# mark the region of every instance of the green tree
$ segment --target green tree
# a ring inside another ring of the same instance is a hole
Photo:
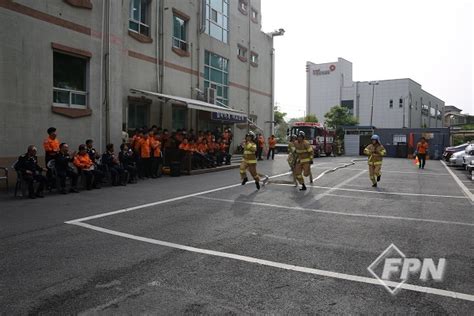
[[[326,124],[330,128],[335,129],[337,137],[342,140],[344,136],[344,132],[341,126],[353,126],[358,124],[357,118],[352,115],[346,107],[338,106],[334,106],[324,115]]]
[[[274,115],[275,133],[275,137],[276,137],[278,142],[281,143],[286,143],[287,141],[287,137],[286,133],[288,128],[288,124],[285,120],[287,113],[283,112],[281,112],[279,107],[275,105],[274,110]]]
[[[281,112],[279,107],[278,106],[274,106],[274,121],[275,125],[277,125],[281,124],[285,122],[285,118],[287,114],[288,113],[282,112]]]
[[[315,122],[315,123],[319,122],[318,118],[313,114],[309,114],[304,117],[304,122]]]

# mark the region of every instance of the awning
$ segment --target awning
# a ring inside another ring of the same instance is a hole
[[[241,111],[236,110],[231,108],[227,108],[213,104],[198,100],[181,97],[175,96],[143,90],[135,89],[130,89],[130,93],[137,93],[142,94],[148,96],[152,96],[161,99],[166,102],[171,100],[179,102],[185,104],[188,108],[193,109],[215,113],[221,114],[234,117],[239,117],[243,120],[247,121],[247,114]]]

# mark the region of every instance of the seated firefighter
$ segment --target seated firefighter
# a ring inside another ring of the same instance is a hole
[[[121,185],[126,186],[127,182],[128,173],[121,165],[120,161],[116,156],[114,150],[114,144],[106,144],[106,152],[102,156],[101,160],[103,165],[107,166],[111,176],[112,181],[112,185],[115,186]]]
[[[70,177],[71,181],[71,187],[69,192],[74,193],[78,193],[77,186],[78,175],[69,164],[73,162],[75,154],[75,152],[71,156],[69,153],[69,147],[67,143],[60,143],[60,149],[59,153],[55,157],[55,168],[57,176],[60,182],[60,193],[65,194],[67,193],[66,188],[66,178]]]
[[[38,165],[37,155],[37,148],[33,145],[29,145],[27,151],[27,153],[20,156],[17,162],[14,167],[19,172],[19,176],[25,181],[28,186],[29,197],[33,199],[37,197],[43,198],[44,197],[43,193],[44,187],[47,181],[46,177],[42,175],[42,171],[47,171]],[[35,194],[34,187],[34,182],[38,182],[38,187]]]
[[[121,150],[119,154],[119,160],[123,168],[129,173],[130,177],[128,183],[136,183],[137,181],[137,175],[138,173],[136,165],[136,160],[134,152],[130,149],[128,144],[124,143],[122,143],[120,147]]]
[[[100,189],[100,184],[104,175],[101,171],[96,169],[95,165],[88,152],[85,144],[81,144],[79,147],[79,152],[74,158],[73,162],[76,167],[79,171],[85,177],[86,181],[86,189],[90,190],[93,188]]]

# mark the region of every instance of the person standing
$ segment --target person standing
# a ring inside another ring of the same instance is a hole
[[[419,162],[419,169],[424,169],[426,161],[426,157],[429,146],[427,141],[425,137],[421,137],[420,141],[417,144],[417,155]]]
[[[267,160],[269,160],[271,153],[272,160],[274,160],[275,150],[277,142],[277,141],[274,135],[271,135],[268,139],[268,147]]]
[[[380,138],[378,135],[374,135],[370,138],[372,143],[367,146],[364,150],[364,154],[368,156],[369,176],[372,183],[372,187],[377,187],[377,182],[379,182],[381,178],[381,171],[383,156],[387,155],[386,154],[386,150],[380,142]]]
[[[265,143],[263,135],[259,134],[257,134],[257,143],[256,141],[257,149],[257,160],[261,161],[262,160],[263,160],[262,156]]]
[[[139,177],[142,178],[150,178],[151,176],[152,165],[151,156],[151,149],[150,142],[151,138],[148,131],[143,132],[143,136],[140,140],[139,146],[140,158],[140,164],[141,168],[139,168]]]
[[[162,162],[161,149],[161,143],[159,140],[159,135],[150,133],[150,144],[152,157],[150,158],[152,159],[151,176],[152,178],[156,178],[161,177]]]
[[[297,156],[296,163],[294,170],[294,174],[297,180],[302,186],[300,190],[304,191],[307,189],[304,182],[304,177],[310,176],[311,172],[310,165],[312,162],[314,153],[312,147],[306,139],[305,141],[305,133],[302,131],[300,131],[297,136],[297,140],[294,145]]]
[[[296,187],[298,184],[298,182],[295,175],[294,170],[296,163],[297,157],[295,145],[296,137],[293,133],[292,135],[291,133],[289,142],[287,152],[288,150],[288,156],[287,161],[288,163],[293,176],[293,181]]]
[[[48,167],[49,161],[54,160],[60,150],[60,143],[56,133],[57,129],[55,127],[51,127],[47,129],[48,136],[43,142],[43,146],[45,153],[45,163],[47,170],[46,174],[48,186],[49,190],[50,189],[55,186],[55,182],[52,175],[52,171]]]
[[[243,186],[248,182],[247,169],[250,173],[255,181],[256,186],[257,190],[260,190],[260,179],[256,169],[257,161],[256,153],[257,151],[257,146],[255,142],[255,135],[251,130],[245,135],[245,140],[242,144],[243,149],[244,147],[243,159],[240,165],[240,174]]]

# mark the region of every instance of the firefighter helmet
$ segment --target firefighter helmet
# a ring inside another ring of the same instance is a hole
[[[380,142],[380,137],[378,135],[374,134],[373,136],[372,134],[371,140],[377,140],[375,141]]]
[[[303,131],[299,131],[298,134],[297,138],[298,137],[303,137],[304,138],[305,137],[305,133]]]
[[[254,132],[253,131],[249,131],[246,135],[247,138],[248,136],[252,138],[253,139],[255,139],[256,136]]]

